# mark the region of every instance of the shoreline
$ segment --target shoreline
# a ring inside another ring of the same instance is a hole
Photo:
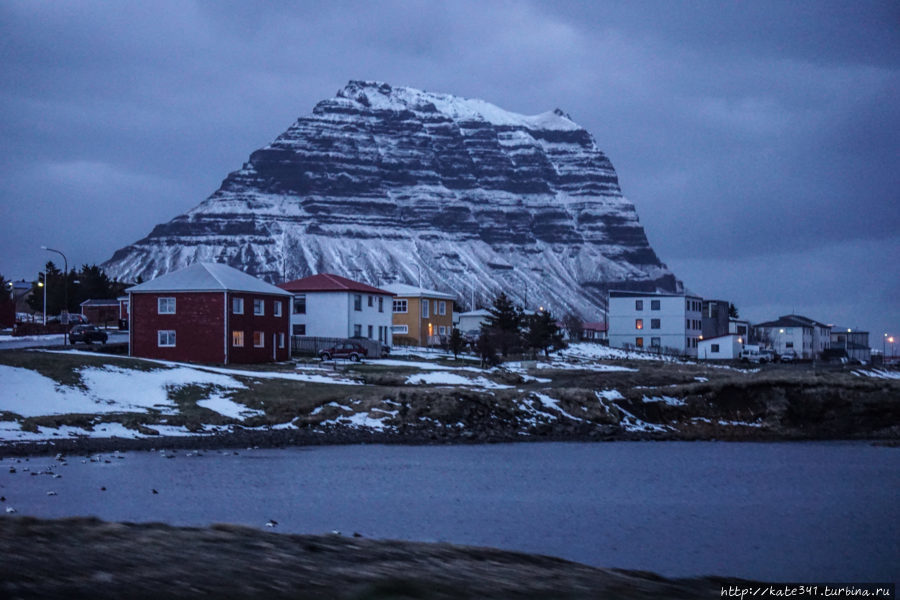
[[[466,430],[453,436],[424,433],[416,435],[360,431],[318,432],[310,430],[283,430],[249,430],[186,436],[151,436],[140,438],[94,438],[86,437],[0,442],[0,456],[36,456],[54,454],[89,454],[119,451],[192,450],[206,450],[248,448],[286,448],[324,446],[373,445],[437,446],[557,442],[585,443],[634,442],[741,442],[745,443],[810,442],[864,442],[883,447],[900,447],[900,440],[883,437],[846,437],[782,436],[771,434],[741,435],[738,431],[728,436],[700,436],[619,432],[606,434],[595,431],[587,434],[530,436],[512,435],[466,435]]]

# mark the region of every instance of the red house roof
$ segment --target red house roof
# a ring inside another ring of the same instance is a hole
[[[351,291],[394,296],[394,293],[343,277],[327,273],[323,273],[279,284],[278,287],[291,292],[314,292],[337,291]]]

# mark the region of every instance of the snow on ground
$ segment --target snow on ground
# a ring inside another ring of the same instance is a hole
[[[610,405],[614,407],[621,413],[622,417],[619,425],[625,430],[631,432],[663,432],[667,431],[667,427],[647,422],[642,420],[635,415],[624,409],[615,400],[624,400],[624,397],[616,390],[604,390],[602,391],[595,391],[595,394],[602,405],[605,407]]]
[[[0,379],[3,383],[3,395],[0,399],[0,410],[14,413],[24,417],[30,417],[59,414],[88,414],[138,412],[154,409],[166,414],[175,414],[178,408],[169,400],[169,390],[189,384],[200,385],[210,385],[225,389],[245,389],[244,384],[230,377],[200,371],[185,367],[147,371],[139,371],[110,366],[101,368],[89,367],[81,370],[80,375],[85,387],[65,386],[32,370],[0,364]]]
[[[0,421],[0,441],[40,441],[62,439],[73,437],[106,438],[122,438],[131,439],[156,437],[142,434],[136,430],[127,428],[119,422],[101,422],[93,425],[93,430],[75,426],[62,425],[58,428],[39,426],[37,433],[21,430],[19,422],[13,421]],[[193,432],[182,426],[177,426],[153,424],[147,426],[159,432],[159,436],[176,436],[209,435],[226,428],[213,425],[204,425],[204,432]]]
[[[900,371],[893,371],[882,369],[872,369],[870,370],[855,370],[851,372],[855,375],[862,377],[868,377],[882,379],[900,379]]]
[[[624,397],[618,390],[612,389],[608,390],[604,390],[596,391],[595,394],[597,395],[598,399],[611,401],[620,400],[624,400]]]
[[[0,343],[13,342],[35,342],[50,341],[62,338],[63,334],[61,333],[56,333],[54,334],[48,334],[24,336],[0,335]]]
[[[249,408],[245,405],[234,402],[234,401],[219,394],[213,394],[208,399],[197,401],[197,405],[208,409],[228,417],[238,420],[242,420],[248,417],[265,415],[264,411]]]
[[[557,400],[545,394],[537,393],[532,393],[533,396],[540,400],[543,405],[549,407],[572,420],[579,421],[585,421],[582,419],[574,416],[562,409],[559,405]]]
[[[496,383],[484,377],[477,377],[472,379],[453,373],[449,373],[440,371],[410,375],[407,379],[405,383],[409,385],[429,384],[442,385],[451,385],[474,386],[489,389],[508,389],[513,386]]]
[[[624,359],[635,360],[668,361],[678,361],[675,357],[653,353],[632,351],[618,348],[613,348],[600,344],[583,342],[571,344],[566,348],[558,352],[559,357],[565,359],[594,360],[620,360]]]
[[[684,400],[677,398],[666,396],[650,397],[645,396],[641,399],[645,403],[664,403],[670,406],[683,406],[686,404]]]

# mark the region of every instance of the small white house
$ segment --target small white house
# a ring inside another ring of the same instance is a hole
[[[324,273],[280,284],[279,287],[293,294],[291,317],[291,334],[301,336],[332,337],[340,338],[363,337],[391,345],[392,307],[393,293],[337,275]]]
[[[611,347],[640,349],[696,357],[702,330],[702,298],[690,295],[623,291],[610,291],[608,299],[608,339]]]
[[[698,341],[698,359],[703,360],[736,360],[740,358],[740,354],[743,346],[747,341],[746,337],[736,334],[729,334],[727,335],[701,339]]]
[[[490,312],[486,309],[479,309],[459,314],[456,326],[462,334],[480,334],[480,329],[482,324],[487,322]]]

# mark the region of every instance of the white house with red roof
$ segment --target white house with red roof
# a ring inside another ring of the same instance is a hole
[[[333,274],[323,273],[280,284],[279,287],[293,294],[291,321],[292,335],[345,338],[364,337],[391,345],[392,307],[394,293]]]

